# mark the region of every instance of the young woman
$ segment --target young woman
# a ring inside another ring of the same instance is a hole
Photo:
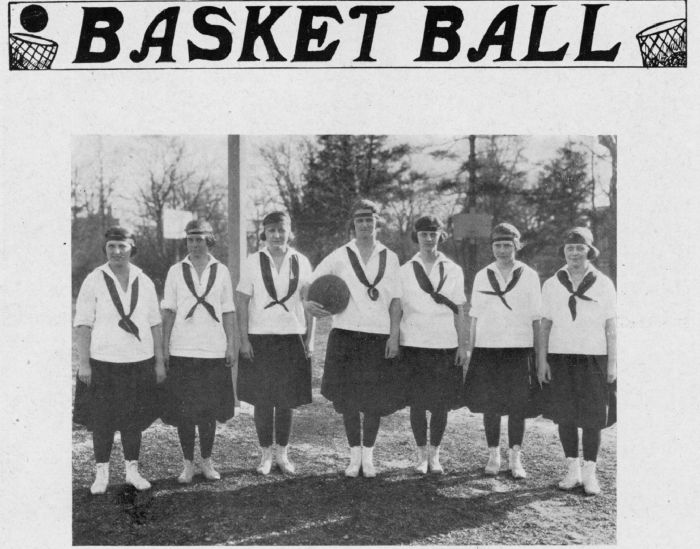
[[[184,463],[178,482],[185,484],[192,482],[194,470],[195,427],[199,434],[202,473],[207,480],[220,480],[220,475],[216,470],[211,458],[215,437],[216,421],[224,422],[234,416],[234,395],[231,369],[236,366],[238,357],[238,337],[231,279],[228,269],[209,253],[216,243],[211,225],[202,219],[188,222],[185,229],[188,254],[183,260],[172,266],[167,274],[162,304],[164,321],[164,355],[168,363],[167,400],[167,411],[163,419],[177,427]]]
[[[321,394],[332,402],[336,411],[342,414],[350,450],[350,463],[345,472],[345,476],[358,477],[361,468],[363,476],[370,478],[377,475],[373,460],[373,450],[381,418],[405,406],[405,374],[396,360],[399,348],[400,297],[399,264],[397,256],[376,240],[379,206],[368,200],[359,200],[350,209],[351,225],[355,238],[326,257],[314,271],[314,278],[329,274],[337,275],[346,282],[350,291],[350,300],[346,309],[333,317],[332,329],[328,340]],[[309,301],[305,304],[311,314],[318,317],[331,315],[319,303]]]
[[[438,243],[444,239],[441,222],[433,216],[423,216],[416,221],[411,239],[419,245],[419,252],[400,268],[402,314],[400,328],[401,359],[408,372],[408,403],[410,407],[410,421],[417,448],[416,471],[425,475],[429,469],[434,473],[444,473],[439,458],[440,445],[447,423],[448,411],[460,406],[461,387],[463,378],[462,365],[466,366],[468,349],[464,308],[465,301],[463,272],[459,266],[438,251]],[[427,448],[427,423],[426,413],[431,411],[430,426],[430,444]]]
[[[541,297],[539,277],[535,271],[514,257],[520,248],[520,232],[510,223],[502,223],[493,228],[491,239],[495,261],[476,274],[472,290],[470,340],[472,354],[465,382],[465,397],[467,405],[472,412],[482,413],[489,454],[485,473],[492,476],[497,475],[501,466],[500,441],[501,416],[508,415],[508,467],[514,479],[521,479],[527,477],[520,457],[531,386],[535,376],[535,352],[539,346],[538,339],[540,327]]]
[[[566,233],[561,250],[567,264],[543,285],[542,351],[538,364],[538,378],[540,382],[549,382],[551,399],[549,412],[545,414],[558,424],[559,435],[568,464],[568,472],[558,486],[564,490],[570,490],[583,483],[584,492],[593,496],[601,491],[595,472],[601,430],[609,424],[608,409],[609,384],[615,381],[617,376],[616,355],[616,293],[612,281],[589,262],[600,254],[593,244],[593,236],[587,228],[577,227]],[[578,428],[582,428],[583,460],[583,472],[579,462],[579,441]]]
[[[159,415],[156,394],[156,384],[164,381],[166,374],[162,353],[161,319],[155,288],[152,282],[130,259],[137,253],[132,233],[122,227],[111,227],[105,234],[105,248],[107,263],[95,269],[84,280],[77,299],[74,325],[77,329],[77,345],[80,360],[75,398],[74,421],[92,430],[96,470],[95,480],[90,489],[92,494],[105,493],[109,482],[109,464],[115,431],[120,431],[125,461],[126,481],[138,490],[145,490],[151,487],[150,483],[139,474],[138,465],[142,433]]]
[[[311,265],[306,257],[288,245],[292,235],[290,218],[287,213],[277,211],[264,216],[262,239],[265,243],[265,248],[247,258],[243,266],[237,290],[238,307],[241,330],[241,363],[238,381],[238,397],[254,406],[254,419],[262,456],[257,471],[263,475],[269,474],[273,464],[273,432],[276,445],[275,462],[283,473],[294,474],[295,467],[288,457],[288,445],[292,422],[292,409],[312,402],[310,357],[312,353],[315,321],[304,311],[301,295],[306,291],[312,271]]]

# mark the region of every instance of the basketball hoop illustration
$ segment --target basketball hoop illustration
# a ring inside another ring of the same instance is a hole
[[[28,33],[9,33],[9,56],[10,70],[35,70],[50,69],[58,50],[58,43],[34,34],[42,31],[46,28],[49,18],[45,8],[35,3],[22,8],[19,18],[20,26]]]
[[[686,19],[674,19],[653,25],[643,30],[636,35],[640,48],[644,67],[687,67],[686,38]]]
[[[49,69],[54,59],[58,49],[58,43],[44,38],[23,33],[10,34],[10,70],[32,70]]]

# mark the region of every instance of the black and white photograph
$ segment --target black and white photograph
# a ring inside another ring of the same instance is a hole
[[[616,335],[617,135],[340,135],[292,136],[77,136],[72,139],[71,182],[73,353],[72,517],[74,545],[513,545],[615,544],[617,529]]]

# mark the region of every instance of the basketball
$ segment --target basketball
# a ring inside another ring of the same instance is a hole
[[[350,296],[350,292],[348,286],[340,277],[333,275],[324,275],[315,280],[311,285],[309,289],[307,299],[318,303],[323,306],[326,310],[333,314],[337,314],[343,311],[347,307]]]
[[[20,15],[20,24],[28,33],[35,33],[43,31],[46,27],[48,23],[48,15],[45,9],[39,5],[33,4],[23,8]]]

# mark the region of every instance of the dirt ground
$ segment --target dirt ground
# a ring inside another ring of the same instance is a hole
[[[383,419],[374,454],[379,473],[376,479],[347,479],[342,475],[348,452],[341,418],[318,392],[327,328],[324,324],[319,331],[314,368],[314,403],[296,410],[289,457],[297,464],[297,476],[285,477],[277,471],[265,478],[254,473],[259,457],[252,416],[247,405],[226,425],[219,425],[213,457],[223,477],[219,482],[208,482],[198,475],[192,485],[184,487],[175,482],[181,467],[181,455],[175,429],[157,422],[144,433],[141,456],[141,473],[153,483],[153,489],[139,494],[123,484],[124,470],[120,443],[115,444],[111,462],[111,483],[106,495],[92,496],[89,491],[94,469],[91,435],[76,426],[73,431],[73,544],[78,545],[375,545],[610,544],[616,543],[616,426],[603,431],[598,474],[603,493],[596,497],[585,497],[582,491],[562,492],[555,487],[566,469],[554,424],[541,418],[528,421],[524,450],[524,464],[529,476],[526,480],[513,481],[505,470],[506,446],[504,420],[502,441],[503,471],[494,479],[482,474],[487,452],[481,417],[463,409],[450,413],[441,456],[447,474],[422,476],[411,471],[414,447],[407,409]]]

